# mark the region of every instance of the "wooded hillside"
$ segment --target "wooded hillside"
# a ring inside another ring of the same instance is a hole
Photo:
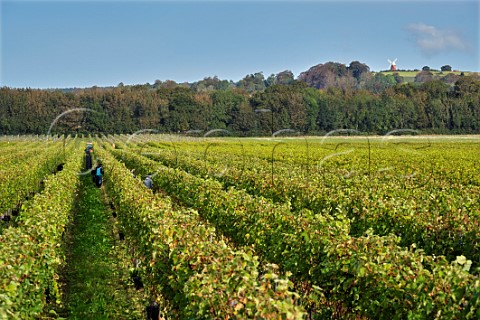
[[[304,72],[296,79],[289,70],[265,78],[261,72],[250,75],[236,83],[215,77],[207,78],[192,84],[158,80],[153,84],[128,86],[121,84],[115,87],[59,90],[16,89],[4,87],[0,89],[0,134],[46,134],[51,127],[51,133],[130,133],[143,129],[154,129],[160,132],[185,132],[192,130],[226,129],[242,136],[268,134],[283,129],[292,129],[307,134],[323,133],[335,129],[353,129],[374,134],[382,134],[394,129],[414,129],[429,133],[480,133],[480,77],[475,74],[469,75],[447,74],[443,77],[435,76],[428,69],[418,73],[414,82],[404,82],[399,74],[374,73],[364,64],[354,60],[349,66],[331,62],[315,66]],[[80,110],[70,112],[53,122],[63,112],[76,108]]]

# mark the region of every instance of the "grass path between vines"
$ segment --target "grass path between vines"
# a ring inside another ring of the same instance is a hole
[[[145,319],[144,311],[147,300],[143,291],[136,291],[130,278],[129,269],[131,261],[125,242],[118,239],[118,233],[115,220],[112,216],[112,212],[106,204],[107,200],[103,190],[95,187],[90,175],[81,177],[80,196],[76,206],[74,219],[70,227],[70,233],[67,250],[67,266],[65,272],[65,307],[62,313],[67,319]]]

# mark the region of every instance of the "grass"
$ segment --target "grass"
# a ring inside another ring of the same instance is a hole
[[[74,219],[69,231],[71,232],[67,255],[67,267],[64,274],[66,283],[65,306],[61,314],[69,319],[140,319],[145,318],[144,309],[148,303],[144,292],[135,290],[128,270],[131,260],[128,255],[126,246],[123,241],[118,241],[118,234],[110,209],[106,206],[103,190],[95,187],[89,175],[82,177],[81,190]]]
[[[413,82],[415,81],[415,77],[421,70],[417,71],[385,71],[381,72],[382,74],[387,75],[392,75],[397,72],[400,76],[404,78],[403,80],[408,83],[409,82]],[[451,73],[456,75],[460,75],[463,71],[430,71],[433,75],[434,80],[435,79],[440,79]],[[471,72],[466,72],[465,70],[464,75],[468,76],[474,73]]]
[[[417,71],[387,71],[381,72],[382,74],[387,75],[397,73],[401,76],[404,77],[412,77],[414,78],[421,70]],[[451,73],[457,75],[461,75],[462,71],[429,71],[435,76],[445,76]],[[464,72],[464,75],[469,75],[472,73],[470,72]]]

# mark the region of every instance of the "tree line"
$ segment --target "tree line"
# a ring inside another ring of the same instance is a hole
[[[420,71],[414,83],[402,81],[398,75],[386,75],[370,72],[368,66],[353,61],[349,66],[333,63],[318,65],[301,74],[296,80],[288,70],[264,79],[262,72],[247,76],[237,83],[216,78],[207,78],[193,84],[177,84],[172,81],[141,85],[100,88],[96,87],[64,91],[60,90],[51,90],[0,88],[0,134],[46,134],[50,129],[53,134],[98,133],[131,133],[144,129],[154,129],[160,132],[205,132],[212,129],[225,129],[241,136],[264,135],[283,129],[290,129],[307,134],[320,134],[337,129],[353,129],[372,134],[383,134],[394,129],[415,129],[427,133],[480,133],[480,79],[477,75],[463,76],[448,74],[445,79],[434,79],[425,74],[428,70]],[[65,116],[56,118],[65,111]]]

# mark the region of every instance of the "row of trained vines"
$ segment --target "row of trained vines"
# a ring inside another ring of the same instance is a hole
[[[305,171],[305,166],[282,163],[278,164],[248,156],[250,144],[242,147],[244,155],[230,156],[231,145],[223,146],[201,143],[195,147],[190,147],[188,157],[167,144],[158,148],[129,146],[133,151],[170,166],[177,167],[201,177],[208,176],[222,182],[224,189],[231,186],[245,190],[251,195],[269,198],[276,202],[291,204],[292,210],[297,211],[306,208],[316,212],[329,212],[334,215],[339,210],[350,219],[350,233],[358,237],[371,228],[375,234],[386,235],[393,233],[400,236],[400,245],[407,246],[414,244],[430,255],[444,255],[451,260],[460,255],[468,256],[474,263],[472,269],[475,273],[480,263],[480,185],[478,179],[480,171],[475,161],[480,159],[480,147],[477,154],[472,153],[468,144],[443,147],[443,161],[439,162],[440,155],[434,150],[426,154],[411,154],[409,159],[399,157],[395,149],[382,149],[380,162],[391,167],[393,172],[376,171],[371,174],[357,174],[353,176],[345,176],[340,168],[345,159],[330,159],[330,171],[313,174],[311,170]],[[408,166],[411,171],[416,161],[421,161],[423,167],[413,169],[412,177],[403,176],[406,160],[411,162]],[[355,164],[366,163],[365,159],[348,158]],[[316,158],[324,159],[328,156],[328,150]],[[379,153],[378,147],[374,152]]]
[[[72,148],[67,156],[63,170],[54,175],[47,175],[44,181],[44,189],[32,199],[23,203],[23,208],[16,228],[6,228],[0,236],[0,319],[34,319],[42,315],[48,302],[56,301],[60,304],[61,294],[58,288],[58,270],[64,261],[63,240],[63,231],[70,218],[79,180],[78,176],[82,163],[79,148]],[[48,161],[50,152],[55,152],[47,148],[44,154],[32,158],[28,165],[23,166],[23,175],[27,175],[31,172],[39,177],[43,175],[36,173],[37,167],[42,165],[42,161]]]
[[[8,210],[18,210],[22,202],[31,195],[35,194],[42,188],[43,182],[43,177],[48,174],[57,171],[57,167],[62,164],[67,153],[71,152],[74,146],[73,141],[64,142],[59,141],[55,142],[38,142],[31,144],[18,146],[14,149],[7,151],[2,150],[2,157],[0,167],[0,213],[2,214]]]
[[[250,162],[225,160],[218,168],[206,155],[204,143],[202,157],[180,157],[183,145],[179,143],[163,143],[171,147],[155,150],[145,145],[118,141],[117,146],[125,150],[112,150],[113,154],[140,175],[153,174],[156,187],[172,196],[183,205],[194,208],[220,232],[238,246],[252,248],[263,261],[278,264],[283,272],[291,272],[295,290],[304,293],[317,286],[328,301],[341,301],[348,310],[373,318],[475,318],[480,316],[480,281],[478,277],[479,247],[479,226],[478,179],[471,173],[479,170],[473,167],[475,158],[465,156],[463,167],[471,170],[456,177],[444,177],[449,163],[440,165],[436,159],[426,162],[427,156],[420,163],[408,162],[408,168],[418,167],[419,177],[406,182],[392,174],[384,176],[381,171],[353,176],[340,175],[345,167],[345,159],[339,159],[335,174],[319,174],[311,172],[308,178],[299,174],[303,165],[285,157],[279,159],[272,179],[271,163],[262,166],[261,152]],[[312,301],[303,294],[303,303],[310,315],[320,313],[324,305]],[[215,150],[210,146],[210,152],[220,158],[227,159],[230,153],[218,146]],[[185,148],[198,155],[202,154],[190,141]],[[430,170],[430,165],[439,168],[438,172]],[[362,163],[361,159],[354,159],[352,163]],[[230,166],[226,169],[221,167],[226,163]],[[162,162],[149,160],[148,156]]]
[[[369,138],[289,139],[182,138],[178,136],[140,135],[88,137],[88,142],[94,145],[93,162],[103,164],[103,185],[97,190],[86,167],[84,138],[0,137],[0,263],[0,319],[38,319],[75,316],[75,310],[88,317],[89,303],[71,297],[85,297],[80,276],[75,286],[67,286],[69,264],[78,265],[78,274],[105,273],[105,282],[97,281],[105,294],[94,305],[95,315],[121,315],[115,304],[124,311],[125,319],[136,319],[139,314],[151,319],[480,319],[480,140],[476,137],[452,141],[435,141],[431,138],[405,140]],[[99,242],[107,259],[91,259],[92,263],[81,264],[69,246],[75,241],[75,248]],[[144,180],[148,174],[153,178],[153,189],[146,188]],[[1,220],[15,213],[14,223]],[[68,306],[70,300],[78,304],[78,309]],[[161,316],[153,317],[155,307]],[[90,233],[81,233],[87,225]],[[134,299],[136,305],[125,304]]]
[[[195,211],[173,206],[170,199],[159,195],[153,195],[139,180],[134,178],[128,169],[107,153],[102,153],[103,162],[108,174],[106,184],[108,191],[118,210],[121,223],[126,233],[133,238],[141,269],[140,273],[145,275],[151,292],[166,300],[168,305],[166,311],[172,318],[185,319],[255,318],[274,319],[281,317],[288,319],[301,318],[304,311],[297,301],[299,296],[290,290],[290,283],[288,278],[279,275],[274,264],[260,265],[259,259],[249,250],[233,249],[217,236],[214,228],[203,222]]]

